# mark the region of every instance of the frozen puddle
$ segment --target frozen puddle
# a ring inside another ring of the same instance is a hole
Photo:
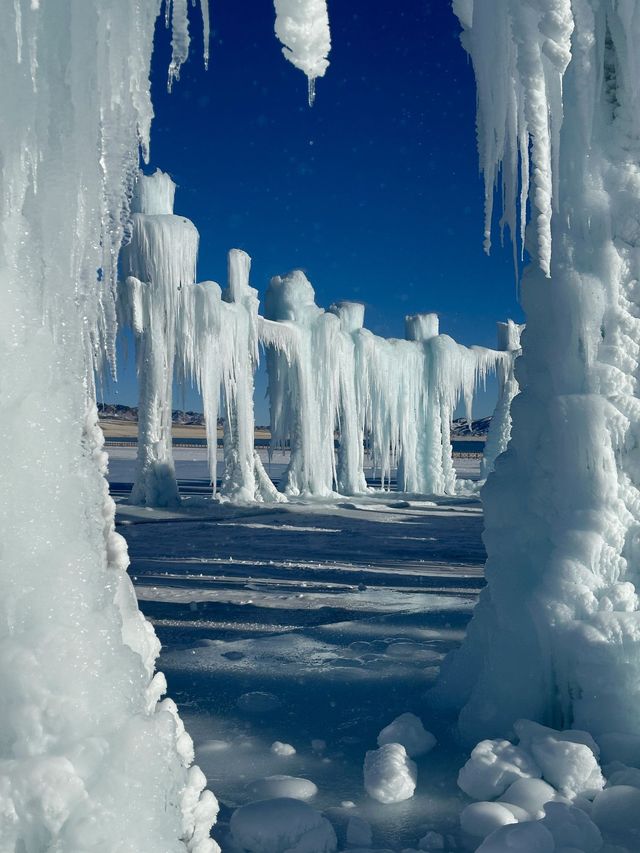
[[[429,830],[451,836],[445,849],[464,849],[458,818],[466,799],[456,786],[456,775],[466,756],[449,737],[450,722],[430,711],[427,695],[444,655],[460,642],[483,581],[482,517],[474,497],[423,500],[411,495],[378,494],[337,505],[318,502],[235,509],[198,498],[170,514],[119,506],[119,522],[126,525],[135,582],[143,610],[153,622],[164,646],[160,663],[196,746],[196,756],[221,804],[221,817],[213,833],[226,853],[237,853],[228,828],[234,809],[267,797],[291,797],[322,811],[337,834],[339,850],[346,846],[348,825],[351,839],[365,838],[370,824],[372,849],[414,849]],[[415,759],[419,773],[413,798],[384,806],[366,794],[362,778],[365,753],[376,748],[379,731],[407,710],[417,714],[439,742],[431,752]]]

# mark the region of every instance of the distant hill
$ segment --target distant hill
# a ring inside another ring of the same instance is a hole
[[[128,422],[138,422],[138,411],[137,407],[131,407],[118,404],[112,404],[98,403],[98,413],[101,418],[106,418]],[[180,425],[204,425],[205,421],[203,413],[190,411],[172,410],[172,423]],[[222,422],[220,418],[217,424],[221,425]]]
[[[451,434],[455,436],[475,435],[476,436],[486,436],[488,432],[491,420],[491,416],[472,421],[472,430],[470,432],[466,419],[460,417],[452,422]]]

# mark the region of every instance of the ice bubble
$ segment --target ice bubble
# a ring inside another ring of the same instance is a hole
[[[271,752],[279,756],[290,756],[296,754],[295,748],[290,744],[278,741],[272,743],[270,748]]]
[[[250,713],[263,713],[271,711],[279,707],[281,703],[277,696],[267,692],[255,691],[241,695],[238,699],[236,704],[240,710]]]
[[[511,811],[501,804],[494,802],[477,802],[469,805],[462,811],[460,818],[460,824],[463,831],[474,837],[483,839],[502,826],[513,824],[518,822]]]
[[[422,755],[430,751],[435,745],[437,741],[433,734],[425,730],[422,721],[415,715],[411,713],[404,713],[396,718],[380,732],[377,739],[378,745],[382,746],[389,743],[398,743],[404,746],[408,755],[412,758]]]
[[[256,780],[247,786],[247,791],[253,798],[258,800],[288,798],[300,800],[308,800],[315,796],[318,791],[317,786],[311,781],[307,779],[285,775],[274,775]]]
[[[337,847],[336,835],[331,825],[321,813],[299,800],[286,798],[258,801],[238,808],[233,814],[230,821],[230,828],[232,839],[239,848],[247,853],[284,853],[293,849],[298,853],[333,853]]]
[[[389,743],[382,746],[377,750],[367,751],[364,766],[364,780],[365,788],[371,797],[382,803],[391,803],[400,802],[412,797],[416,787],[417,771],[415,763],[408,758],[405,747],[398,743]]]
[[[516,780],[526,778],[539,778],[541,774],[540,770],[527,752],[505,740],[483,740],[473,750],[469,759],[458,774],[458,786],[470,797],[477,800],[490,800],[498,797]]]

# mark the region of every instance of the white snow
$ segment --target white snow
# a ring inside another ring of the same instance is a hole
[[[518,822],[511,811],[500,803],[486,802],[477,802],[467,806],[461,811],[460,822],[462,830],[472,836],[483,839],[500,827]]]
[[[391,723],[381,730],[377,740],[379,746],[389,743],[399,743],[404,746],[409,757],[412,758],[426,754],[434,747],[437,741],[433,734],[425,730],[423,723],[416,715],[407,712],[394,719]],[[389,650],[390,652],[395,644],[391,644]]]
[[[541,771],[530,754],[506,740],[486,740],[479,743],[473,750],[469,759],[458,774],[458,786],[472,798],[479,800],[491,800],[503,794],[512,783],[521,778],[537,778],[541,776]]]
[[[386,804],[399,802],[411,798],[415,790],[417,775],[417,769],[415,763],[410,760],[405,749],[401,744],[393,743],[386,743],[377,750],[367,751],[364,766],[364,782],[367,793],[376,800]]]
[[[290,744],[279,741],[274,741],[271,746],[271,750],[274,754],[285,757],[291,756],[296,754],[296,749]]]

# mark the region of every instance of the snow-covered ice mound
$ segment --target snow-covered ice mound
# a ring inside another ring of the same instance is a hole
[[[398,743],[386,743],[377,750],[367,751],[364,766],[364,784],[369,795],[380,802],[385,804],[399,802],[411,798],[415,791],[417,776],[417,769],[415,763],[409,759],[404,746]]]
[[[337,847],[336,835],[330,823],[321,813],[299,800],[288,798],[279,798],[255,802],[237,809],[231,817],[230,828],[233,840],[245,853],[284,853],[295,850],[295,853],[333,853]]]
[[[318,791],[317,787],[311,780],[285,775],[274,775],[253,781],[246,789],[253,799],[262,800],[266,799],[287,798],[302,800],[308,800],[314,797]]]
[[[411,713],[404,713],[399,716],[381,731],[377,739],[379,746],[392,743],[397,743],[404,746],[408,756],[412,758],[426,754],[434,747],[437,741],[434,735],[426,731],[421,720],[415,715]]]

